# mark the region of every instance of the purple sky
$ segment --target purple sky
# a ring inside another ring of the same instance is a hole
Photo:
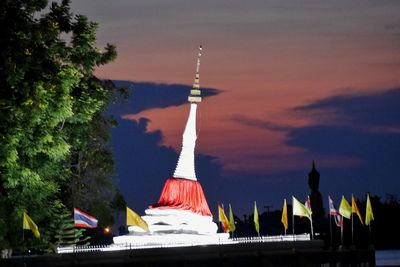
[[[200,79],[201,87],[214,88],[199,106],[199,134],[197,146],[198,159],[197,172],[211,207],[215,213],[217,202],[230,203],[239,214],[252,212],[252,203],[255,199],[260,206],[271,205],[275,208],[281,208],[283,200],[293,194],[303,200],[308,193],[307,176],[314,159],[321,174],[320,189],[325,201],[330,193],[337,202],[343,193],[348,199],[353,191],[361,199],[367,191],[384,197],[386,193],[400,194],[400,173],[397,162],[400,146],[400,1],[190,1],[72,0],[73,10],[99,23],[98,42],[100,47],[108,42],[116,44],[119,55],[116,61],[97,70],[97,75],[102,78],[131,81],[132,92],[128,103],[110,107],[112,112],[120,119],[121,127],[113,131],[113,146],[117,164],[116,177],[130,206],[141,214],[147,205],[157,201],[165,180],[172,175],[180,148],[181,138],[189,107],[184,100],[194,76],[196,54],[199,43],[204,46]]]

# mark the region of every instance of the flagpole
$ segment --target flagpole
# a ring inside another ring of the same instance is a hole
[[[330,242],[331,246],[333,246],[332,233],[332,216],[330,212],[329,214],[329,218],[330,232]]]
[[[351,226],[352,240],[352,246],[354,243],[354,231],[353,220],[354,214],[352,211],[351,215],[352,213],[351,218]]]
[[[293,241],[295,237],[294,222],[294,218],[293,209],[292,211],[292,229],[293,239]]]
[[[73,210],[73,214],[72,212],[74,220],[74,225],[73,229],[74,239],[77,237],[77,229],[75,225],[75,205],[74,203]],[[75,200],[74,201],[75,203]]]
[[[341,244],[343,247],[343,230],[344,224],[343,215],[341,215]]]
[[[371,223],[369,223],[369,232],[370,246],[372,245],[372,234],[371,227]]]
[[[352,197],[351,214],[351,244],[354,245],[354,215],[355,203],[355,199],[353,194],[350,196]]]
[[[313,240],[313,227],[312,218],[310,215],[311,232],[311,240]]]

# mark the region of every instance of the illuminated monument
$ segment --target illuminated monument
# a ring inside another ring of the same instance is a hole
[[[196,72],[193,87],[188,98],[190,105],[190,110],[189,115],[183,135],[182,148],[175,171],[172,178],[167,179],[158,202],[145,210],[146,215],[142,217],[147,223],[151,232],[146,232],[142,229],[136,226],[129,226],[129,235],[114,237],[114,243],[128,243],[143,240],[157,243],[172,238],[177,239],[190,237],[191,240],[211,240],[224,239],[228,238],[228,234],[217,234],[217,226],[212,220],[212,215],[201,186],[197,179],[195,171],[195,146],[197,137],[196,130],[196,119],[197,105],[202,101],[199,80],[200,59],[202,54],[202,48],[200,45],[197,61]]]

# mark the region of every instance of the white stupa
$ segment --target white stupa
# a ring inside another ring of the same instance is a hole
[[[197,59],[196,72],[193,87],[188,98],[190,105],[190,110],[189,115],[183,135],[182,148],[175,171],[172,178],[167,179],[158,202],[144,211],[146,215],[141,217],[148,223],[150,232],[146,232],[141,228],[134,226],[128,227],[129,235],[114,237],[114,243],[135,243],[145,241],[153,243],[161,243],[165,241],[178,240],[193,242],[193,240],[215,241],[229,238],[227,233],[217,234],[217,225],[213,222],[211,213],[201,186],[197,179],[195,168],[195,148],[197,136],[196,131],[196,121],[197,105],[202,101],[199,80],[200,60],[202,53],[202,48],[200,45]]]

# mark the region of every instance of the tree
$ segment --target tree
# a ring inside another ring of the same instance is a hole
[[[91,142],[99,123],[105,127],[110,125],[101,113],[114,93],[114,89],[109,83],[98,80],[93,74],[94,69],[113,60],[116,56],[115,46],[107,45],[102,51],[96,47],[96,35],[97,24],[89,21],[85,16],[79,15],[75,16],[71,13],[68,0],[63,0],[60,4],[52,3],[48,11],[43,10],[49,5],[47,0],[5,0],[0,3],[0,22],[1,26],[0,43],[2,48],[0,52],[0,215],[0,226],[4,226],[0,231],[0,247],[22,245],[21,231],[22,225],[22,214],[25,210],[39,226],[39,230],[48,227],[66,213],[59,208],[63,201],[71,210],[71,195],[61,190],[69,185],[73,177],[79,177],[80,186],[100,182],[93,177],[99,177],[94,173],[100,165],[89,158],[101,146],[102,163],[107,162],[103,178],[112,171],[112,159],[105,145],[107,138],[100,138]],[[50,232],[37,242],[49,243],[55,234]],[[93,175],[81,175],[82,169],[91,171]],[[82,162],[82,151],[87,160]]]
[[[56,251],[57,247],[77,245],[88,245],[89,243],[90,237],[88,236],[85,237],[83,236],[86,229],[78,228],[80,229],[74,228],[74,220],[73,220],[70,212],[65,212],[65,208],[60,211],[60,216],[55,220],[53,222],[50,226],[54,232],[55,233],[53,242],[52,243],[53,246],[50,246],[52,251]]]
[[[119,218],[119,214],[122,210],[123,213],[126,209],[127,205],[127,203],[121,191],[120,190],[116,190],[114,197],[110,203],[111,208],[115,211],[115,220],[118,220]]]

